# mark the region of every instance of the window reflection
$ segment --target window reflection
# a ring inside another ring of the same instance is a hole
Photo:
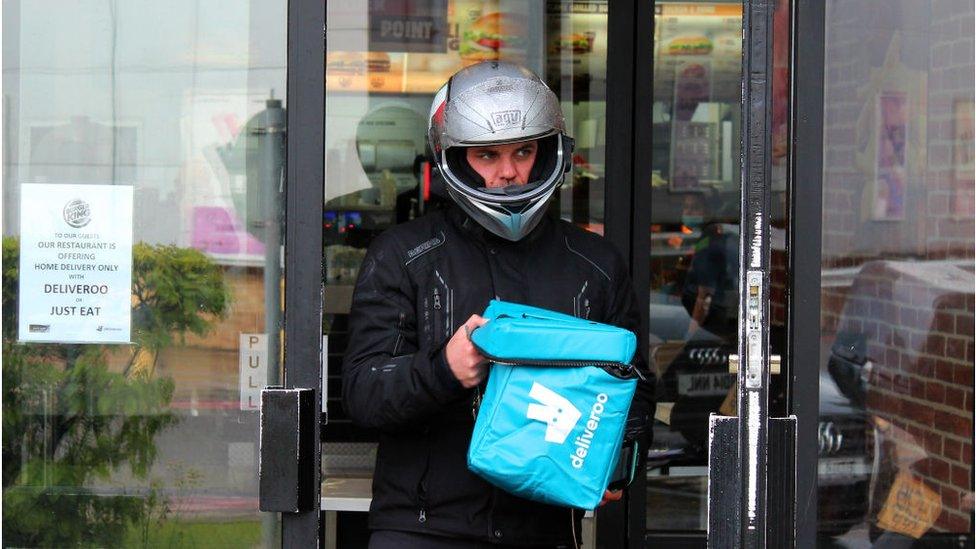
[[[3,478],[4,543],[27,547],[215,545],[254,545],[275,540],[276,519],[258,513],[257,488],[258,415],[241,369],[242,357],[261,357],[261,374],[251,381],[256,388],[278,379],[277,328],[281,322],[279,270],[280,172],[283,166],[286,3],[242,1],[218,4],[199,2],[83,2],[59,5],[4,2],[4,91]],[[17,343],[17,304],[31,298],[20,294],[18,260],[21,226],[29,226],[40,214],[19,200],[26,185],[41,187],[53,184],[131,188],[133,194],[131,345]],[[257,336],[266,343],[249,348],[242,334]]]
[[[828,4],[825,61],[822,334],[819,483],[834,496],[831,508],[822,507],[819,524],[824,547],[941,546],[948,543],[972,543],[973,298],[973,121],[971,2],[893,2],[881,13],[865,2]],[[873,19],[871,34],[851,22],[870,14]]]
[[[734,2],[655,2],[654,82],[651,221],[650,360],[658,379],[658,406],[655,424],[655,441],[649,456],[647,526],[652,532],[705,530],[707,517],[707,424],[710,413],[735,414],[736,377],[728,372],[728,357],[737,346],[739,252],[741,103],[742,5]],[[784,349],[786,309],[786,220],[789,50],[789,2],[780,1],[774,16],[772,195],[771,347],[776,355]],[[773,414],[782,414],[786,406],[784,383],[780,376],[772,377],[770,406]]]

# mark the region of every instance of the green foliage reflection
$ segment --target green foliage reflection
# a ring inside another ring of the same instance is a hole
[[[2,438],[3,532],[5,545],[54,547],[117,545],[134,528],[141,529],[150,522],[161,523],[170,507],[158,483],[146,483],[143,490],[134,490],[129,482],[125,489],[105,489],[114,473],[126,473],[139,481],[145,481],[157,456],[155,436],[179,420],[168,408],[175,390],[173,379],[155,375],[156,358],[161,349],[182,341],[187,332],[203,336],[226,311],[230,299],[221,268],[197,250],[139,244],[133,248],[132,355],[124,369],[108,367],[108,355],[118,346],[61,344],[17,344],[18,239],[3,239],[3,395]]]

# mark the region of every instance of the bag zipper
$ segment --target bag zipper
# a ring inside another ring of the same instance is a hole
[[[646,378],[641,371],[632,365],[613,361],[589,360],[582,361],[568,360],[522,359],[504,359],[488,354],[471,340],[475,347],[483,356],[493,363],[514,366],[566,367],[580,367],[595,366],[613,370],[616,374],[609,372],[613,375],[627,379],[634,377],[646,382]]]
[[[482,399],[481,385],[479,384],[475,389],[475,395],[472,400],[472,417],[476,422]]]
[[[478,352],[490,361],[497,364],[516,366],[567,367],[579,367],[596,366],[614,371],[607,373],[626,379],[636,377],[642,381],[646,382],[647,378],[640,370],[632,365],[614,361],[590,360],[581,361],[571,360],[520,359],[504,359],[485,352],[471,337],[472,330],[467,334],[469,340]],[[560,320],[531,315],[523,313],[522,318],[537,318],[547,320]],[[514,318],[508,315],[500,315],[499,318],[505,317]]]

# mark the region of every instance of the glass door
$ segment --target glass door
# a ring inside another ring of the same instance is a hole
[[[345,415],[341,385],[343,356],[348,343],[348,321],[353,289],[369,244],[386,229],[410,221],[450,204],[444,188],[432,177],[426,154],[427,119],[434,94],[456,70],[481,61],[502,60],[519,62],[543,78],[560,99],[569,134],[575,138],[574,169],[551,204],[551,214],[602,235],[605,225],[608,8],[606,1],[536,3],[504,0],[434,0],[414,2],[388,0],[361,4],[332,2],[326,5],[324,193],[321,224],[325,270],[322,333],[324,343],[328,423],[323,430],[323,500],[327,546],[364,546],[368,537],[366,519],[380,434],[357,426]],[[587,521],[586,535],[593,536],[592,520]]]
[[[742,2],[660,2],[654,2],[654,34],[650,220],[649,361],[657,380],[657,408],[654,424],[654,442],[648,456],[646,524],[649,543],[697,543],[703,547],[708,520],[708,427],[710,414],[736,416],[737,387],[735,374],[730,372],[729,356],[736,353],[739,325],[740,166],[742,33],[743,11]],[[771,232],[770,353],[783,356],[786,344],[788,207],[789,61],[790,1],[776,2],[773,50],[772,187]],[[786,375],[774,375],[769,395],[770,415],[783,417],[787,408]]]
[[[260,388],[280,381],[281,247],[280,235],[286,65],[286,2],[242,1],[229,2],[3,2],[3,528],[4,544],[25,547],[126,546],[276,546],[278,520],[258,511],[258,436]]]

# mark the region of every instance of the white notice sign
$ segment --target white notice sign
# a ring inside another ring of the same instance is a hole
[[[239,353],[240,405],[240,410],[261,410],[261,392],[267,383],[268,367],[267,363],[268,357],[267,334],[247,334],[241,333]]]
[[[19,340],[29,342],[90,343],[130,343],[132,254],[132,186],[57,184],[26,184],[21,186],[21,238],[19,294]]]

